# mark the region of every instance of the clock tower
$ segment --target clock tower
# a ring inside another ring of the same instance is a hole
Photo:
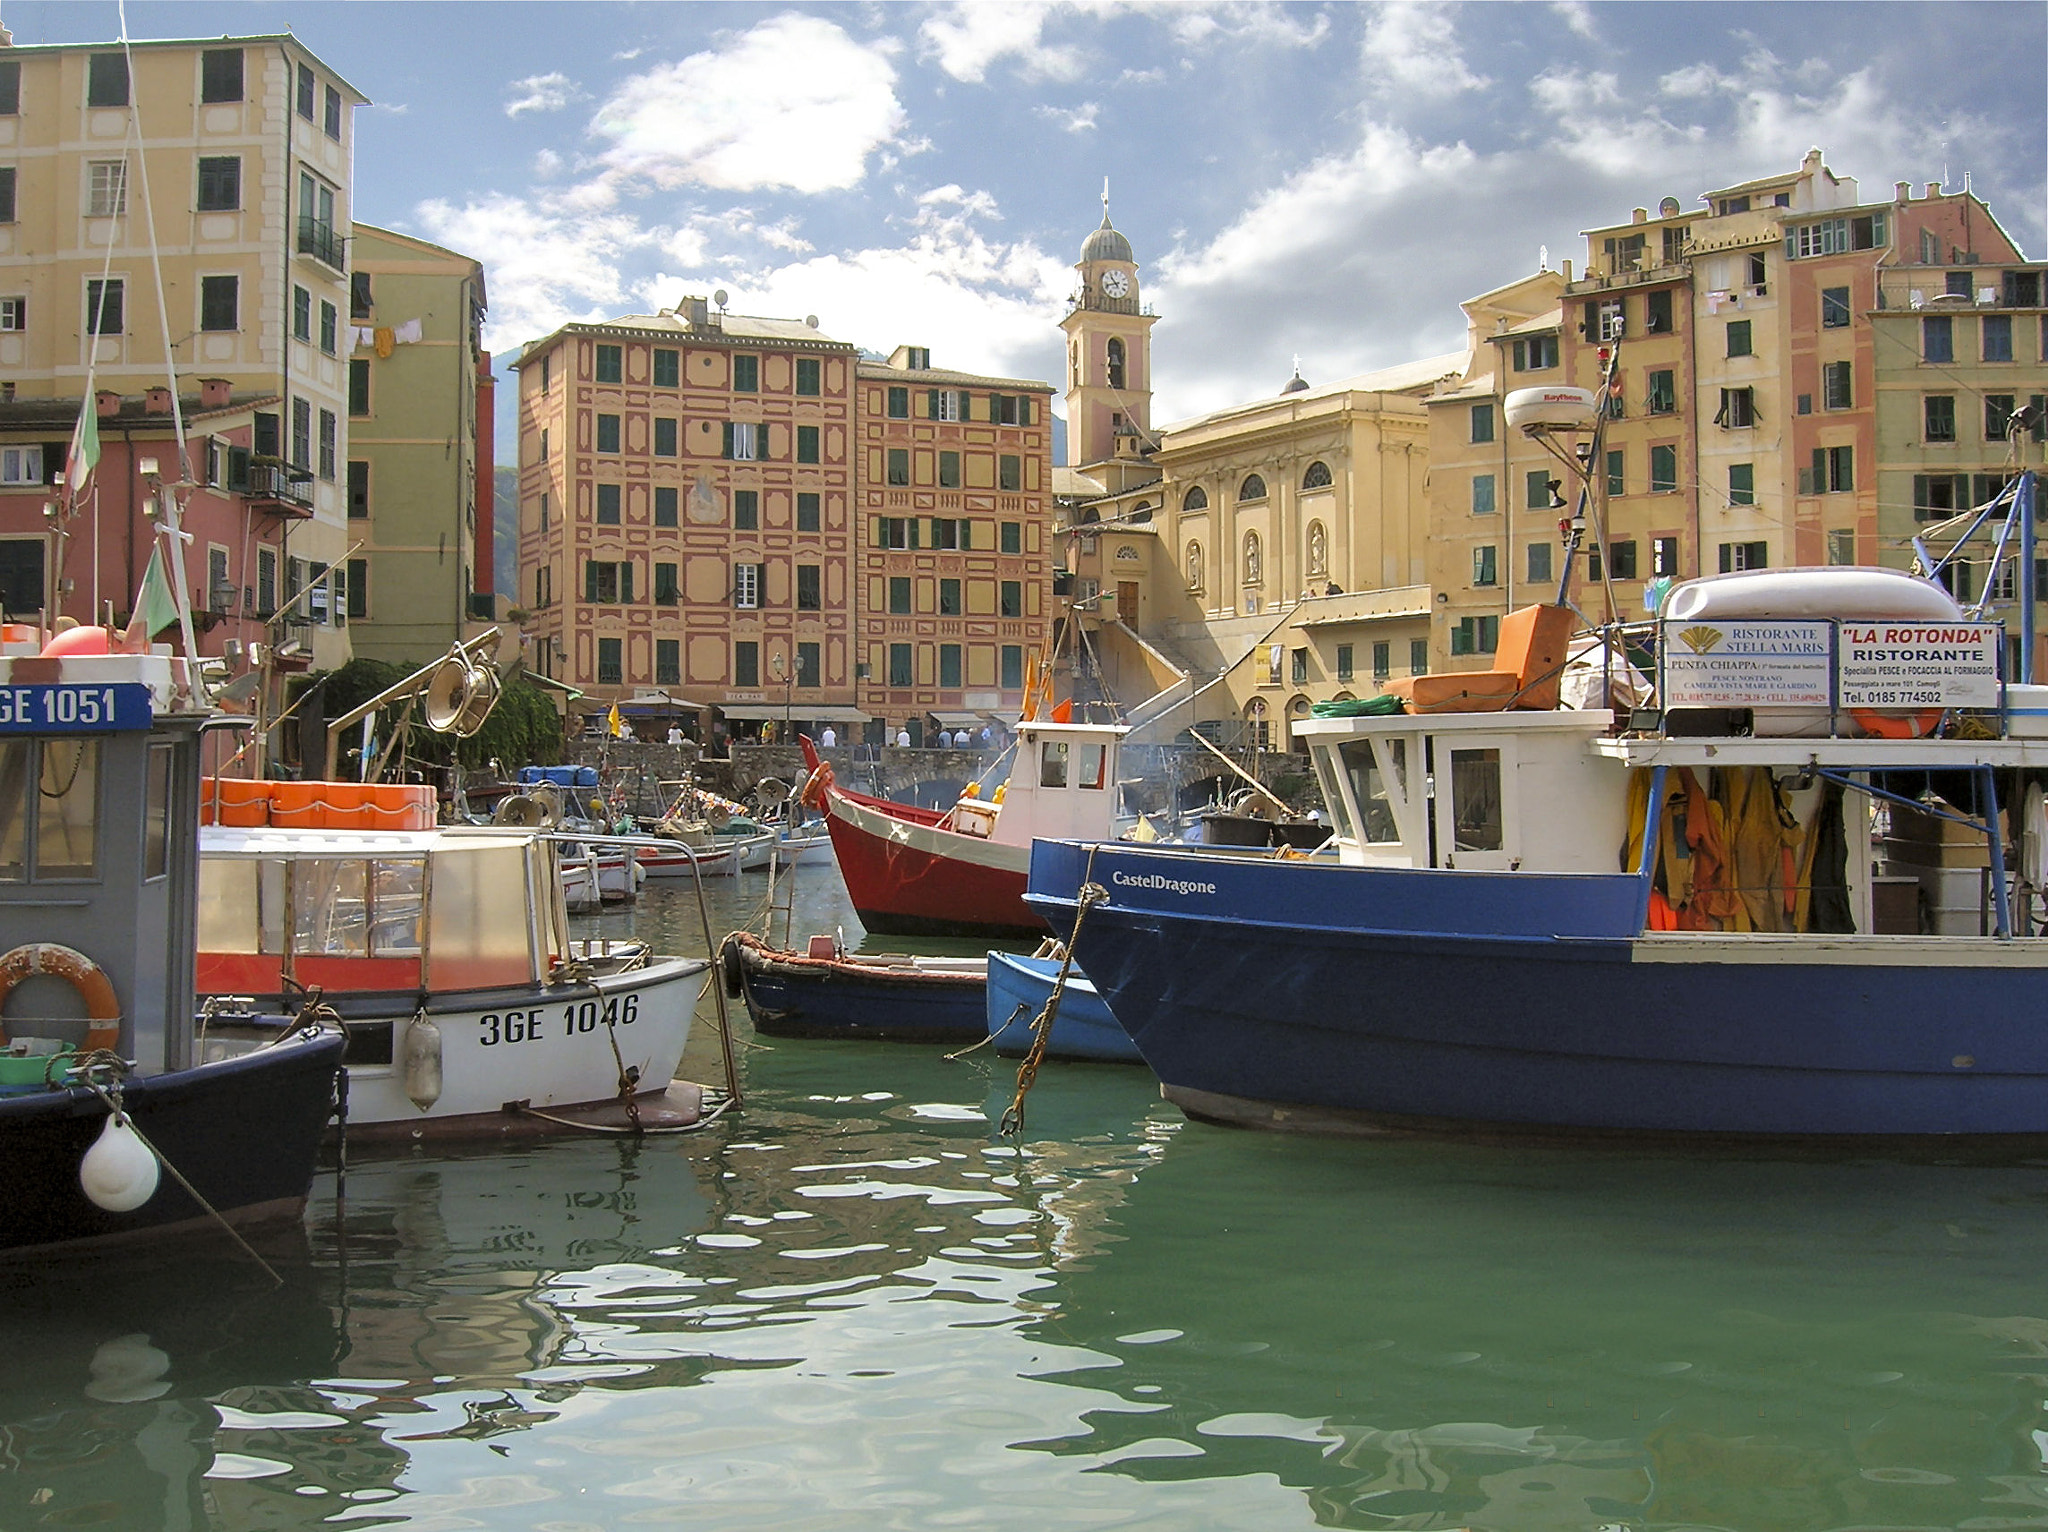
[[[1072,307],[1061,323],[1068,338],[1067,417],[1069,463],[1083,468],[1142,451],[1154,443],[1150,422],[1150,331],[1157,317],[1142,310],[1136,264],[1129,241],[1110,223],[1106,185],[1102,223],[1084,240],[1076,266],[1078,283]]]

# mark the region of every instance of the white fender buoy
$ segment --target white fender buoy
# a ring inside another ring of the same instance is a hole
[[[403,1075],[407,1097],[423,1112],[432,1107],[443,1092],[443,1046],[440,1028],[422,1012],[415,1016],[407,1028],[403,1056]]]
[[[156,1157],[122,1114],[109,1114],[99,1136],[80,1162],[79,1175],[84,1194],[98,1207],[109,1212],[122,1213],[138,1209],[152,1197],[159,1184],[160,1171]]]

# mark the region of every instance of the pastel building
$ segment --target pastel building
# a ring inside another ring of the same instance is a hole
[[[1052,619],[1052,543],[1051,384],[934,368],[928,348],[904,345],[885,363],[863,361],[858,368],[859,492],[858,695],[872,741],[893,740],[906,732],[920,744],[930,730],[977,733],[996,716],[1017,714],[1030,666],[1043,654]]]
[[[717,708],[744,733],[769,723],[855,723],[855,348],[824,336],[811,321],[733,315],[696,296],[658,313],[565,327],[524,347],[519,362],[518,438],[521,592],[533,668],[607,703],[661,692],[671,701]]]
[[[0,44],[0,401],[79,401],[89,387],[132,403],[168,381],[166,340],[184,389],[212,377],[250,406],[248,466],[263,495],[234,494],[246,517],[237,533],[187,549],[193,590],[271,591],[277,609],[339,559],[345,546],[346,353],[354,109],[366,99],[291,34],[95,45]],[[62,462],[47,451],[13,457],[14,481],[0,480],[0,567],[17,600],[38,580],[54,584],[56,547],[28,473],[52,480]],[[345,604],[326,600],[299,635],[310,660],[325,668],[348,658]],[[130,531],[105,519],[132,514],[109,477],[91,511],[105,540],[125,541]],[[279,578],[267,587],[259,559],[278,558]],[[226,549],[227,569],[216,580],[211,547]],[[254,620],[264,611],[238,602],[232,616]],[[125,611],[134,592],[107,593]],[[290,609],[303,620],[311,601]]]
[[[398,232],[358,224],[353,229],[352,344],[348,352],[349,443],[345,469],[346,513],[351,544],[346,599],[355,652],[415,668],[493,619],[493,393],[490,358],[480,342],[487,301],[484,271],[477,260]]]

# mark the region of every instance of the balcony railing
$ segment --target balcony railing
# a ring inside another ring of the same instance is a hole
[[[307,470],[289,468],[281,464],[253,464],[249,467],[244,493],[257,509],[294,519],[305,519],[313,514],[311,475]]]
[[[343,271],[345,262],[343,238],[332,225],[323,223],[310,216],[302,214],[299,218],[297,248],[299,253],[312,255],[338,272]]]

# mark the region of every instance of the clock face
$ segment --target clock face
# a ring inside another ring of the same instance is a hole
[[[1111,298],[1121,298],[1129,292],[1129,282],[1126,274],[1119,270],[1111,270],[1103,276],[1101,284],[1103,292]]]

